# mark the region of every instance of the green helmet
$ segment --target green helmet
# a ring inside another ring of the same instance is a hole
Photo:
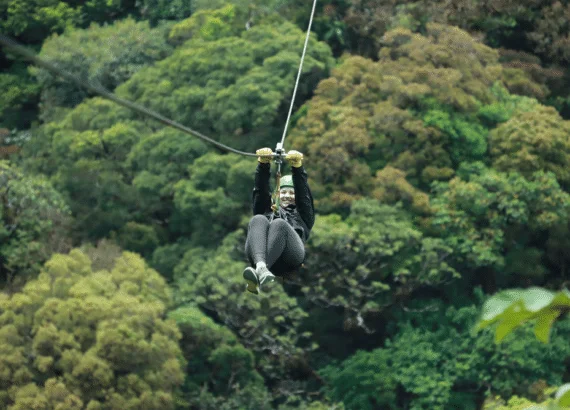
[[[280,181],[280,188],[289,187],[290,187],[294,188],[293,179],[292,180],[292,175],[286,175],[282,177]]]

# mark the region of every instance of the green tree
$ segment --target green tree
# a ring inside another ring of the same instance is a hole
[[[245,18],[242,25],[248,28],[260,24],[280,22],[284,19],[294,23],[303,30],[307,29],[313,3],[301,0],[195,0],[191,3],[197,14],[201,11],[219,8],[229,3]],[[351,3],[345,0],[322,0],[317,2],[312,25],[312,36],[320,39],[329,45],[335,57],[339,56],[345,51],[352,51],[345,46],[345,25],[342,19],[342,15]]]
[[[189,235],[193,244],[203,246],[210,246],[219,244],[223,237],[237,228],[244,214],[251,210],[251,200],[252,178],[255,171],[255,166],[250,159],[239,159],[235,154],[223,155],[209,153],[195,160],[188,168],[189,178],[180,181],[174,185],[174,204],[175,208],[172,218],[180,223],[171,224],[173,232]]]
[[[179,306],[196,306],[233,331],[245,348],[254,353],[256,360],[256,368],[264,378],[267,384],[273,386],[272,396],[276,400],[283,400],[292,393],[292,386],[306,394],[299,394],[307,398],[307,384],[313,376],[305,355],[318,347],[311,340],[311,334],[300,330],[301,323],[307,316],[295,298],[287,295],[279,283],[274,283],[257,297],[252,297],[245,289],[245,283],[241,275],[245,266],[243,247],[245,240],[245,233],[241,229],[225,237],[220,246],[213,250],[197,247],[188,250],[174,271],[175,298]],[[309,377],[303,376],[308,371]]]
[[[143,5],[139,2],[115,0],[87,0],[82,2],[78,2],[80,6],[81,14],[81,27],[86,28],[93,22],[101,24],[108,23],[109,21],[118,20],[128,15],[141,16]],[[76,1],[68,0],[64,0],[73,4]]]
[[[449,179],[461,162],[487,158],[487,131],[497,125],[491,120],[503,122],[519,110],[525,110],[533,104],[526,99],[511,98],[502,85],[503,72],[497,52],[478,42],[465,32],[453,27],[428,23],[425,35],[415,34],[408,29],[398,28],[390,31],[384,36],[378,62],[355,56],[345,58],[340,66],[334,70],[331,77],[321,81],[313,97],[300,112],[289,141],[311,159],[314,170],[311,174],[318,206],[323,212],[346,211],[351,202],[369,193],[375,185],[371,176],[388,165],[406,173],[406,177],[413,186],[427,191],[431,182]]]
[[[502,171],[515,171],[527,176],[537,171],[549,171],[555,173],[557,179],[565,189],[570,188],[570,143],[567,136],[570,131],[570,121],[563,120],[558,112],[553,107],[538,106],[534,110],[513,116],[510,120],[500,125],[489,134],[489,145],[493,168]]]
[[[497,287],[508,286],[516,280],[524,280],[530,283],[540,283],[549,272],[543,265],[544,248],[543,239],[551,230],[568,222],[568,194],[562,190],[552,173],[536,172],[528,179],[517,173],[503,173],[487,169],[479,163],[460,168],[459,175],[447,183],[434,183],[431,205],[435,212],[429,223],[448,246],[453,249],[453,264],[464,274],[473,274],[477,272],[478,280],[484,283],[487,291],[494,292]]]
[[[487,399],[484,404],[483,410],[561,410],[552,398],[542,402],[541,403],[540,407],[537,402],[531,401],[523,397],[514,396],[506,401],[498,397]]]
[[[179,45],[192,38],[199,38],[207,41],[216,40],[232,35],[238,36],[244,27],[243,20],[245,20],[243,13],[240,14],[236,7],[229,5],[214,7],[214,10],[202,10],[198,11],[190,18],[184,20],[174,25],[169,34],[169,41],[174,44]]]
[[[61,34],[66,30],[75,27],[88,27],[91,22],[96,21],[101,23],[124,17],[127,13],[132,12],[136,15],[137,6],[132,1],[104,0],[90,0],[85,2],[53,0],[32,0],[28,1],[12,0],[0,1],[0,31],[4,34],[15,38],[36,51],[40,49],[44,40],[53,34]],[[40,86],[33,75],[26,70],[25,65],[19,62],[19,56],[13,54],[8,50],[1,50],[0,55],[0,63],[2,70],[0,77],[0,89],[5,90],[0,97],[0,123],[8,128],[26,129],[36,120],[39,112],[38,105],[40,98]],[[79,72],[81,67],[71,67],[65,68],[74,68]],[[68,84],[62,84],[65,88]]]
[[[529,39],[535,44],[535,52],[543,54],[547,56],[554,61],[564,63],[570,62],[570,55],[567,49],[570,36],[570,26],[565,18],[560,19],[560,16],[566,16],[570,15],[570,6],[562,2],[554,1],[549,2],[545,2],[541,11],[535,14],[536,18],[536,22],[532,32],[528,34]]]
[[[475,305],[458,308],[447,306],[445,301],[425,298],[415,302],[410,312],[395,312],[395,334],[386,340],[384,346],[367,352],[359,351],[336,366],[332,365],[318,371],[325,379],[325,392],[332,397],[343,401],[347,409],[378,408],[378,400],[385,400],[384,408],[435,409],[459,408],[476,410],[487,394],[508,397],[514,395],[528,395],[538,381],[545,381],[550,385],[559,385],[564,378],[565,366],[560,358],[567,357],[570,352],[570,346],[567,342],[570,329],[570,323],[563,323],[553,336],[551,344],[547,346],[531,337],[533,328],[526,326],[520,330],[519,337],[513,337],[498,346],[493,343],[493,335],[491,331],[470,332],[479,315],[479,308]]]
[[[71,221],[69,209],[62,197],[44,177],[27,175],[19,169],[5,161],[0,161],[0,279],[3,285],[8,285],[12,289],[17,289],[22,286],[29,277],[39,272],[40,266],[55,252],[64,252],[69,250],[70,244],[68,236]]]
[[[396,391],[397,383],[392,373],[389,362],[390,350],[378,349],[370,353],[359,351],[338,365],[331,365],[318,371],[327,382],[326,392],[334,399],[340,401],[349,409],[373,410],[377,408],[390,409],[397,409],[396,401],[397,397]]]
[[[182,0],[144,0],[138,3],[138,7],[140,8],[140,13],[142,17],[148,19],[152,26],[161,20],[173,20],[178,21],[189,17],[192,13],[195,0],[190,1]]]
[[[182,134],[166,131],[154,121],[140,119],[130,112],[100,98],[93,98],[59,114],[60,118],[42,126],[26,144],[24,162],[28,169],[49,175],[55,185],[67,199],[77,220],[78,236],[91,239],[103,238],[112,231],[120,231],[127,222],[149,225],[156,229],[159,240],[177,240],[181,234],[187,235],[190,229],[196,229],[195,241],[208,242],[206,225],[217,219],[216,237],[209,240],[210,244],[236,228],[240,210],[245,211],[251,188],[252,162],[224,159],[211,156],[201,162],[223,163],[228,173],[223,182],[216,178],[217,187],[199,187],[198,175],[205,181],[209,176],[199,172],[187,179],[187,167],[207,149],[196,141],[176,147],[176,141],[181,141]],[[176,53],[153,66],[142,69],[118,89],[118,93],[211,135],[238,148],[252,150],[281,134],[287,103],[293,87],[303,41],[303,33],[289,22],[277,26],[261,25],[242,32],[240,37],[230,35],[217,40],[192,39],[177,49]],[[313,40],[305,64],[306,74],[300,84],[300,101],[309,94],[313,85],[326,74],[333,61],[327,46]],[[178,152],[179,162],[175,165],[171,153]],[[161,139],[165,141],[158,147],[153,145]],[[248,131],[242,126],[244,121],[248,124]],[[160,155],[161,163],[153,163]],[[194,137],[183,135],[190,141]]]
[[[567,61],[569,56],[564,50],[570,28],[565,19],[559,17],[568,13],[568,7],[565,3],[554,1],[542,1],[531,0],[495,2],[491,0],[473,1],[464,0],[442,1],[419,0],[410,2],[398,0],[357,0],[351,2],[343,17],[349,33],[348,40],[351,46],[371,57],[381,46],[381,37],[387,31],[399,25],[422,33],[429,22],[434,22],[453,25],[470,32],[477,32],[484,38],[484,42],[493,47],[517,47],[521,50],[531,50],[534,54],[546,56],[552,61],[559,62]]]
[[[172,48],[166,43],[166,35],[169,29],[168,24],[151,30],[147,22],[136,22],[131,17],[103,27],[93,23],[88,29],[70,28],[60,35],[53,35],[44,42],[39,57],[83,79],[112,91],[120,84],[126,81],[135,73],[144,67],[165,58],[172,52]],[[57,107],[74,107],[90,95],[88,91],[41,68],[32,67],[31,71],[35,76],[41,88],[41,118],[48,123]]]
[[[399,26],[418,31],[424,28],[427,21],[431,21],[433,17],[429,11],[425,1],[414,1],[382,0],[378,1],[364,0],[352,0],[342,19],[346,25],[347,39],[347,47],[360,55],[370,58],[375,58],[382,45],[382,37],[386,32]]]
[[[378,51],[382,48],[383,36],[386,32],[397,27],[403,27],[419,33],[425,33],[427,25],[431,22],[456,26],[482,39],[483,43],[499,50],[505,71],[504,76],[509,90],[514,93],[534,96],[542,101],[554,105],[568,116],[568,101],[567,96],[570,85],[564,72],[569,55],[565,50],[568,42],[570,27],[562,16],[568,15],[570,8],[565,2],[527,0],[498,2],[491,0],[472,1],[468,0],[438,1],[417,0],[412,2],[397,0],[353,0],[341,17],[346,27],[346,49],[370,58],[376,58]],[[521,69],[533,78],[540,86],[530,83],[526,77],[520,75]]]
[[[335,315],[335,319],[345,331],[371,333],[377,332],[381,322],[376,319],[391,305],[407,300],[415,290],[423,286],[437,286],[459,277],[459,273],[446,262],[452,250],[443,240],[423,235],[405,212],[392,206],[378,204],[376,200],[364,199],[353,203],[350,215],[343,221],[339,215],[333,214],[318,218],[307,248],[307,259],[305,263],[310,271],[305,277],[301,276],[299,282],[304,299],[311,304],[311,315],[323,319],[333,311],[340,312],[342,316]],[[315,332],[315,337],[320,343],[328,345],[332,342],[321,332]],[[351,337],[350,333],[341,337]]]
[[[133,145],[127,156],[127,164],[133,175],[132,184],[138,192],[140,200],[137,207],[147,220],[151,220],[156,224],[166,228],[169,224],[169,220],[174,210],[175,185],[182,180],[189,180],[188,165],[208,152],[208,147],[203,141],[171,128],[162,128],[150,134],[143,135],[139,141]]]
[[[80,10],[61,0],[34,0],[23,2],[16,0],[3,1],[0,5],[0,14],[6,17],[0,21],[0,31],[15,35],[19,37],[23,37],[32,42],[39,42],[55,31],[62,31],[67,27],[77,24],[80,20]]]
[[[424,215],[428,215],[432,214],[433,210],[430,205],[430,200],[428,195],[420,190],[412,186],[406,179],[406,173],[391,166],[387,166],[376,173],[376,177],[374,181],[375,188],[370,195],[374,198],[377,199],[382,203],[392,205],[400,204],[405,209],[410,211],[415,214]]]
[[[126,223],[135,219],[138,192],[131,184],[132,177],[126,159],[131,149],[140,139],[142,135],[149,134],[152,130],[139,121],[130,120],[131,113],[125,109],[117,108],[114,103],[96,97],[86,101],[67,113],[61,121],[48,123],[25,145],[23,166],[31,171],[49,175],[53,184],[64,196],[76,220],[75,229],[79,238],[101,239],[112,231],[120,229]]]
[[[5,127],[11,129],[17,128],[22,129],[37,115],[35,107],[36,97],[39,93],[41,87],[27,75],[26,70],[22,64],[15,64],[10,70],[0,73],[0,87],[3,91],[0,101],[0,127]]]
[[[180,329],[182,336],[180,343],[183,354],[187,361],[187,367],[185,383],[183,387],[183,397],[191,409],[213,410],[217,409],[228,410],[238,408],[271,408],[271,396],[263,384],[263,379],[255,368],[255,361],[254,354],[245,348],[228,328],[216,323],[197,308],[189,305],[169,313],[169,318],[174,319]]]
[[[233,24],[229,15],[227,20],[216,20],[216,11],[213,11],[210,19],[201,14],[190,18],[189,22],[181,22],[179,27],[186,25],[191,27],[191,32],[199,32],[204,34],[192,38],[177,49],[175,53],[154,66],[139,72],[116,90],[119,95],[142,104],[184,124],[192,124],[193,128],[213,136],[218,140],[240,149],[253,150],[270,141],[277,141],[283,127],[297,72],[304,39],[303,32],[290,23],[258,25],[248,30],[242,29],[239,36],[231,35],[231,31],[221,30],[228,35],[218,39],[216,33],[227,24]],[[297,98],[299,106],[308,97],[319,80],[326,76],[333,62],[329,47],[312,39],[309,45]],[[222,25],[217,29],[210,25],[215,23]]]
[[[527,289],[511,289],[500,292],[489,298],[485,303],[476,327],[477,331],[497,323],[495,330],[495,344],[501,344],[505,340],[512,340],[512,333],[521,334],[521,328],[529,328],[529,321],[534,323],[534,333],[537,339],[544,343],[553,342],[551,333],[554,322],[565,317],[570,310],[570,292],[566,289],[556,293],[543,288],[534,287]],[[553,400],[549,400],[540,406],[533,406],[534,410],[557,410],[570,407],[570,384],[565,384],[559,388]],[[513,398],[508,404],[519,404],[517,398]],[[561,322],[561,326],[568,325],[568,320]]]
[[[37,279],[28,282],[22,291],[11,296],[0,294],[0,358],[2,371],[0,375],[0,402],[4,408],[19,409],[40,408],[82,408],[99,409],[124,408],[173,409],[176,391],[183,382],[182,357],[178,342],[181,335],[174,322],[165,318],[166,309],[171,305],[170,292],[162,278],[154,271],[148,268],[139,256],[126,252],[116,259],[111,270],[92,271],[90,258],[77,248],[68,255],[56,254],[45,265]]]
[[[117,232],[111,232],[110,238],[114,240],[123,248],[127,250],[141,254],[144,257],[148,257],[157,247],[160,241],[156,230],[151,226],[134,222],[128,222]]]

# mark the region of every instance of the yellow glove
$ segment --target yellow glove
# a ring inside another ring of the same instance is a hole
[[[273,155],[273,151],[269,148],[261,148],[256,151],[256,155],[259,155],[258,160],[261,163],[270,163],[273,157],[269,156],[262,156],[265,155]]]
[[[297,151],[292,150],[287,153],[287,154],[285,158],[289,163],[292,167],[297,168],[302,166],[303,154]]]

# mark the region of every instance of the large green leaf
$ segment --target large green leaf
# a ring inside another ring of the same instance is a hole
[[[519,300],[506,309],[502,315],[503,317],[496,330],[495,337],[495,342],[499,343],[509,334],[516,328],[533,315],[524,309],[524,304]]]
[[[499,343],[515,329],[527,321],[536,319],[535,335],[541,342],[548,343],[551,328],[555,320],[563,314],[570,310],[570,292],[565,289],[556,294],[545,289],[533,287],[525,290],[516,289],[504,291],[491,297],[484,305],[480,320],[475,329],[481,329],[498,322],[495,335],[495,342]]]
[[[553,292],[540,288],[530,288],[523,292],[523,296],[522,296],[524,303],[526,309],[531,312],[537,312],[544,308],[552,303],[554,296]]]
[[[518,290],[509,290],[494,296],[487,301],[484,305],[483,309],[482,320],[486,322],[491,322],[497,320],[499,316],[503,314],[506,309],[511,306],[514,301],[522,297],[522,292]]]
[[[568,383],[562,386],[561,386],[557,392],[555,397],[558,402],[559,406],[570,406],[570,383]]]
[[[549,339],[551,328],[555,320],[557,319],[561,312],[558,310],[547,310],[544,314],[537,317],[537,323],[535,329],[536,338],[543,342],[546,343],[550,340]]]

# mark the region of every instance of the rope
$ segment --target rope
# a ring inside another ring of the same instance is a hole
[[[289,110],[288,116],[286,121],[284,130],[281,142],[281,146],[283,146],[284,142],[287,132],[288,126],[292,112],[293,107],[300,78],[307,48],[310,35],[311,28],[316,7],[317,0],[314,0],[311,14],[306,36],[305,40],[304,47],[298,72],[293,94]]]
[[[188,134],[192,135],[212,144],[221,149],[244,156],[255,157],[259,156],[254,153],[250,153],[238,150],[216,141],[204,135],[199,132],[182,125],[142,106],[121,98],[102,87],[94,85],[90,82],[81,80],[76,76],[36,56],[35,54],[8,37],[0,33],[0,43],[26,58],[30,60],[37,65],[76,84],[89,90],[120,105],[152,118],[166,125],[177,129]],[[264,155],[274,157],[276,155]]]

